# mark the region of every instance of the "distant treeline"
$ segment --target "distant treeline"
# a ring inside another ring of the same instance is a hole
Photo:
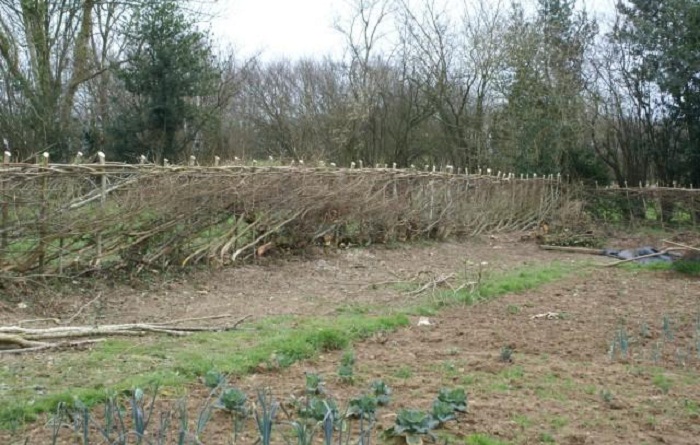
[[[334,24],[347,43],[344,57],[303,60],[268,60],[240,57],[234,51],[214,47],[199,25],[207,17],[194,11],[203,3],[168,0],[117,1],[113,0],[0,0],[0,137],[15,161],[29,160],[47,150],[53,162],[70,161],[81,150],[87,160],[98,151],[106,151],[108,159],[135,162],[143,155],[153,162],[184,162],[192,155],[209,162],[215,158],[321,160],[347,166],[361,160],[366,164],[437,165],[527,174],[561,173],[563,177],[592,183],[700,185],[700,0],[628,0],[619,2],[613,23],[598,24],[572,0],[449,2],[449,7],[433,0],[352,0],[351,12]]]

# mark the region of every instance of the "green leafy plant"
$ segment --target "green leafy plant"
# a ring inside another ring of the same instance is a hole
[[[221,394],[215,406],[216,407],[224,409],[244,417],[248,415],[247,402],[247,395],[242,391],[233,387],[231,388],[226,388]]]
[[[403,437],[408,445],[423,443],[420,436],[425,435],[429,436],[433,441],[435,438],[431,431],[439,425],[439,422],[426,412],[418,410],[403,409],[398,412],[395,424],[390,428],[386,430],[385,434],[390,437]]]
[[[320,422],[325,419],[329,411],[332,413],[334,419],[339,419],[337,404],[331,399],[324,399],[313,397],[308,400],[306,405],[299,410],[299,414],[303,417],[313,419]]]
[[[318,374],[314,373],[305,373],[305,390],[307,394],[313,395],[324,394],[323,382],[323,378]]]
[[[338,376],[341,382],[346,383],[354,383],[354,372],[355,356],[352,350],[346,350],[341,359],[341,363],[338,372]]]
[[[212,369],[212,370],[207,371],[203,378],[205,386],[212,389],[217,387],[221,385],[226,381],[225,376],[221,373],[217,371]]]
[[[504,346],[503,348],[502,346],[499,356],[499,360],[504,363],[512,363],[513,361],[513,356],[514,350],[509,346]]]
[[[377,397],[373,395],[367,394],[350,400],[348,409],[347,416],[351,417],[371,419],[375,418],[378,405]]]
[[[313,445],[315,435],[317,431],[316,423],[309,423],[301,421],[291,421],[290,425],[292,429],[293,435],[296,440],[295,445]],[[292,444],[288,440],[287,443]]]
[[[600,393],[601,399],[608,405],[610,405],[613,401],[614,400],[614,396],[612,392],[611,391],[607,389],[603,389]]]
[[[390,387],[382,380],[377,380],[372,382],[371,387],[372,394],[376,397],[378,406],[385,406],[389,404],[392,391]]]
[[[452,389],[442,388],[439,392],[437,400],[444,403],[448,404],[452,407],[453,411],[466,412],[468,407],[468,401],[466,391],[462,388],[456,388]]]
[[[432,408],[431,416],[441,424],[451,420],[455,420],[455,410],[452,404],[439,400],[434,400]]]

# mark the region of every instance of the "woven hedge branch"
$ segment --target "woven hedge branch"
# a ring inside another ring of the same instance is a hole
[[[555,214],[566,197],[560,181],[542,178],[526,180],[502,177],[380,169],[340,169],[284,167],[155,167],[105,163],[66,165],[5,165],[0,176],[3,212],[0,221],[0,280],[16,280],[27,274],[68,276],[106,267],[134,271],[203,263],[221,265],[248,259],[272,249],[301,250],[315,244],[364,244],[424,238],[441,239],[447,237],[526,229]]]

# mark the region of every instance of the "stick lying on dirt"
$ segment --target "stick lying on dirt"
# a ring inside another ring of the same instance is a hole
[[[52,343],[32,341],[26,340],[19,336],[0,334],[0,346],[11,345],[20,346],[12,349],[0,349],[0,354],[18,354],[32,352],[70,348],[77,348],[82,346],[89,345],[104,341],[106,339],[97,339],[73,341],[64,341]]]
[[[456,275],[452,274],[449,274],[447,275],[442,275],[435,277],[425,284],[418,289],[408,293],[408,295],[413,296],[418,295],[424,292],[429,289],[430,289],[434,292],[439,286],[446,283]]]
[[[700,248],[690,246],[674,242],[667,240],[662,240],[663,243],[669,244],[683,249],[690,250],[698,252],[700,252]]]
[[[232,315],[215,315],[217,316],[169,321],[164,323],[152,324],[141,323],[91,326],[68,326],[51,328],[33,329],[16,326],[0,327],[0,354],[11,354],[41,351],[48,349],[71,347],[76,347],[101,341],[107,336],[139,336],[154,333],[164,334],[174,336],[184,336],[197,332],[222,332],[234,330],[245,320],[250,318],[250,314],[229,325],[214,327],[179,327],[174,325],[187,321],[221,318],[230,318]],[[80,338],[87,337],[101,337],[97,339],[80,341],[63,341],[55,343],[46,342],[45,340]]]
[[[599,255],[604,255],[605,251],[604,249],[600,249],[579,247],[558,246],[548,245],[540,245],[539,247],[544,250],[561,251],[566,252],[579,253]]]

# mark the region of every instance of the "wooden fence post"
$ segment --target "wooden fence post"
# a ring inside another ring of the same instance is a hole
[[[7,231],[9,215],[9,198],[7,195],[9,192],[9,188],[5,186],[5,178],[2,178],[2,188],[0,191],[2,194],[2,218],[1,227],[2,231],[1,244],[2,250],[0,253],[0,258],[3,257],[8,246],[8,236]],[[10,151],[5,151],[3,159],[3,169],[7,169],[9,166],[11,155]]]
[[[48,189],[48,177],[46,176],[49,172],[45,172],[42,178],[41,185],[40,209],[39,238],[39,267],[42,272],[44,270],[45,262],[45,249],[46,223],[47,209],[48,195],[47,197]],[[44,152],[40,161],[40,165],[45,168],[48,168],[49,158],[49,152]]]
[[[2,192],[3,196],[2,207],[2,227],[3,231],[2,236],[2,247],[3,249],[7,248],[8,244],[8,239],[7,234],[5,230],[7,226],[9,208],[8,196],[7,198],[6,194],[8,190],[5,186],[5,182],[3,180],[2,185]],[[8,151],[4,151],[3,166],[4,169],[8,168],[11,158],[11,153]]]
[[[107,180],[105,164],[106,164],[105,155],[101,150],[98,154],[99,163],[102,167],[100,169],[99,174],[101,178],[101,184],[100,205],[103,211],[106,205],[107,189]],[[97,236],[97,244],[96,248],[97,252],[97,256],[95,260],[96,267],[101,261],[102,256],[103,252],[103,244],[102,233],[98,231]]]

